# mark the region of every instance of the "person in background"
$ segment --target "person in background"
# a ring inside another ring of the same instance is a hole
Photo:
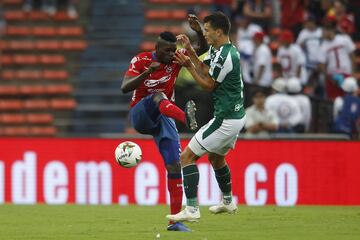
[[[307,82],[308,82],[309,91],[313,94],[318,95],[323,95],[323,89],[319,83],[319,74],[318,69],[319,65],[318,56],[318,52],[320,48],[321,42],[322,32],[321,28],[317,26],[315,16],[309,15],[304,23],[304,27],[299,34],[296,43],[300,46],[304,53],[306,58],[306,69],[308,78]]]
[[[245,136],[248,137],[269,137],[271,132],[276,132],[278,128],[279,124],[279,120],[277,117],[276,113],[271,110],[265,108],[265,100],[266,96],[264,90],[260,89],[255,89],[253,96],[253,105],[246,109],[246,117],[247,115],[245,126],[246,131]]]
[[[276,113],[277,117],[279,120],[279,126],[277,132],[280,133],[293,133],[302,132],[304,127],[301,123],[302,117],[300,108],[297,102],[293,98],[286,94],[286,81],[280,77],[279,79],[274,80],[272,84],[273,94],[267,97],[265,101],[265,107],[266,109]]]
[[[254,50],[253,38],[256,32],[263,32],[262,28],[258,25],[254,23],[251,23],[249,17],[237,16],[235,19],[236,25],[237,27],[235,44],[240,54],[240,58],[242,69],[244,82],[249,84],[253,84],[251,74],[252,70],[251,65],[252,67],[252,62],[251,62]]]
[[[43,10],[45,12],[52,16],[53,15],[58,11],[58,8],[63,8],[67,10],[67,12],[68,16],[72,18],[76,18],[78,15],[75,5],[76,0],[25,0],[23,7],[24,12],[29,12],[33,9],[39,8]]]
[[[292,32],[296,37],[302,28],[302,25],[304,20],[306,3],[308,1],[300,0],[280,0],[281,8],[281,26],[286,29],[291,29]]]
[[[327,17],[330,21],[332,20],[336,21],[336,28],[339,32],[351,35],[356,31],[354,21],[354,16],[353,14],[348,12],[347,9],[347,1],[343,0],[335,0],[333,4],[333,8],[329,11]]]
[[[258,32],[254,34],[253,40],[255,47],[254,53],[253,56],[253,84],[263,87],[268,87],[271,85],[272,77],[272,54],[270,49],[267,44],[263,42],[265,34],[262,32]]]
[[[269,0],[246,0],[245,4],[243,8],[243,15],[250,18],[251,22],[255,23],[259,25],[263,28],[265,32],[267,32],[271,22],[272,12],[272,8],[271,1]]]
[[[224,14],[230,18],[232,17],[233,13],[237,8],[237,0],[213,0],[213,10],[214,12],[219,11],[223,12]]]
[[[348,135],[353,138],[358,134],[356,125],[360,119],[360,99],[358,96],[358,84],[356,79],[352,77],[347,77],[342,84],[342,88],[345,93],[345,96],[336,98],[334,103],[333,114],[334,122],[333,126],[333,130],[338,133],[344,133]]]
[[[290,78],[287,82],[287,91],[290,97],[291,97],[297,102],[299,106],[301,111],[302,119],[301,123],[304,127],[304,132],[308,132],[310,128],[311,119],[312,113],[311,115],[312,109],[311,102],[309,97],[307,95],[303,94],[302,93],[302,87],[298,78]]]
[[[302,85],[307,85],[307,79],[305,67],[305,56],[299,45],[293,43],[294,39],[292,32],[288,30],[284,30],[279,36],[280,46],[277,53],[277,61],[281,64],[283,77],[287,79],[292,77],[296,77],[301,80]]]
[[[326,83],[326,88],[327,98],[334,100],[338,96],[344,95],[341,87],[341,85],[344,79],[345,78],[352,75],[356,68],[355,55],[356,46],[352,40],[348,35],[344,34],[338,34],[336,31],[336,22],[329,22],[323,26],[323,36],[324,41],[322,42],[319,54],[318,53],[320,71],[325,75]]]

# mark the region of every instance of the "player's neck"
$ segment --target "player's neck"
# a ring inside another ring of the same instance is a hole
[[[213,46],[217,49],[220,49],[220,47],[226,44],[229,44],[230,42],[229,38],[228,36],[224,36],[220,38],[219,39]]]

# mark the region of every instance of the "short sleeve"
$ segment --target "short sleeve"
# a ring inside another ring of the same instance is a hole
[[[354,43],[349,36],[346,36],[345,39],[346,39],[346,43],[345,45],[349,54],[355,51],[356,49],[356,47]]]
[[[138,54],[137,56],[133,57],[131,61],[128,69],[126,73],[124,74],[127,76],[137,76],[141,74],[144,66],[144,61],[142,61]]]
[[[209,75],[218,83],[222,83],[226,76],[233,68],[233,64],[231,58],[231,54],[228,49],[223,49],[220,53],[214,60],[210,67],[209,71]]]

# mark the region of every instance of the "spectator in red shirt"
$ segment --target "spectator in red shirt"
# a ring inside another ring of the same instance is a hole
[[[281,25],[283,28],[290,29],[293,33],[296,38],[298,34],[301,31],[303,22],[304,22],[304,16],[306,4],[307,1],[301,0],[280,0],[281,6]]]
[[[249,17],[251,21],[261,26],[266,31],[267,31],[269,26],[272,14],[272,9],[271,2],[268,0],[247,0],[243,8],[243,12],[244,16]]]

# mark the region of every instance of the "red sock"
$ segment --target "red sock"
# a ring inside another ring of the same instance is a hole
[[[159,112],[168,117],[173,118],[183,123],[187,122],[186,121],[185,118],[185,114],[183,110],[182,110],[174,104],[169,101],[170,100],[164,99],[166,100],[162,100],[159,105]]]
[[[170,196],[170,208],[171,214],[175,214],[181,211],[182,205],[183,192],[182,185],[182,178],[175,179],[171,178],[168,178],[168,189]]]

